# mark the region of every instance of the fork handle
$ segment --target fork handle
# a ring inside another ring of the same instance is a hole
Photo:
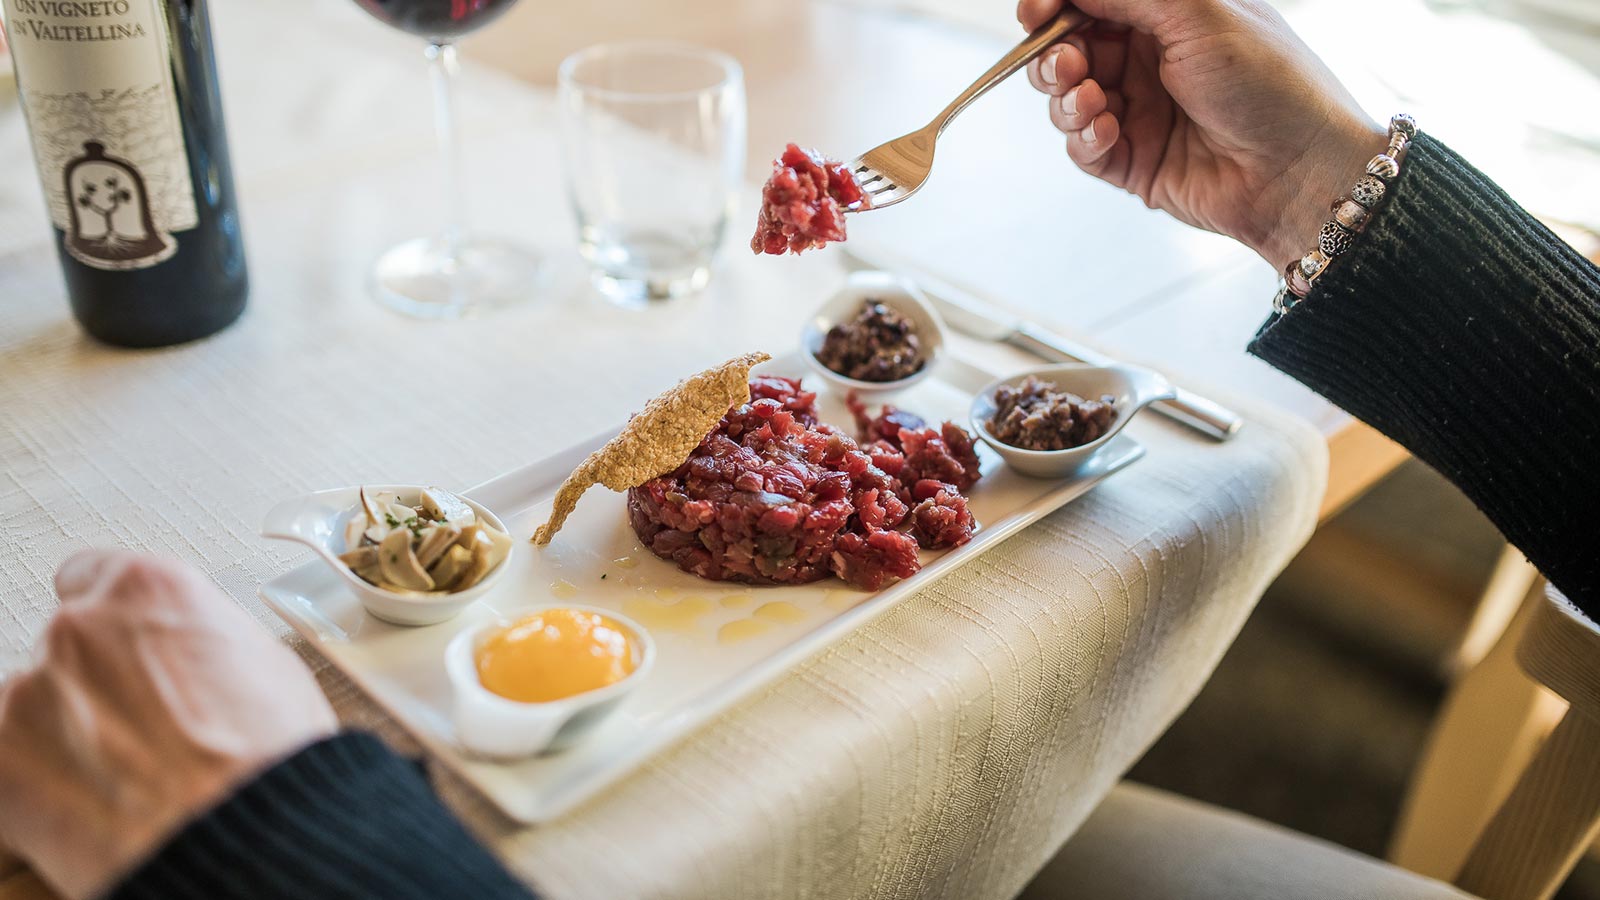
[[[1037,29],[991,67],[939,114],[929,126],[936,136],[941,133],[951,120],[976,99],[1029,63],[1049,47],[1071,34],[1081,30],[1092,24],[1094,20],[1074,7],[1067,5],[1051,20]]]

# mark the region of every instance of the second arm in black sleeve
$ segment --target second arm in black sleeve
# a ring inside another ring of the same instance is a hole
[[[417,769],[369,734],[347,733],[311,745],[262,774],[217,807],[190,823],[111,892],[111,900],[414,900],[469,896],[475,900],[533,900],[533,896],[445,810]]]
[[[1355,244],[1316,284],[1310,296],[1260,329],[1249,349],[1403,445],[1458,486],[1538,569],[1592,618],[1600,618],[1600,366],[1600,271],[1517,205],[1502,190],[1445,146],[1421,134],[1412,146],[1387,201]]]

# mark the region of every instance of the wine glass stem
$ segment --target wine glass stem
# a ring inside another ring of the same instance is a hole
[[[441,237],[446,264],[453,267],[458,258],[464,224],[459,139],[455,121],[454,89],[458,71],[455,46],[450,43],[430,43],[424,50],[429,63],[435,108],[435,128],[439,144],[443,176],[442,186],[443,192],[444,225]]]

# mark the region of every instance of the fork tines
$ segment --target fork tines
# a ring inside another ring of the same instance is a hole
[[[881,198],[886,199],[899,187],[882,173],[870,166],[860,157],[846,164],[864,193],[875,201]]]

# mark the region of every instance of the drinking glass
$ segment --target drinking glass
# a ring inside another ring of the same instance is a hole
[[[455,319],[483,308],[508,305],[529,296],[541,273],[541,258],[535,251],[508,240],[470,236],[465,230],[458,134],[454,119],[454,88],[458,71],[455,40],[502,15],[516,0],[355,0],[363,9],[387,24],[425,39],[434,97],[436,131],[442,159],[443,222],[439,234],[407,241],[386,252],[373,267],[371,285],[378,302],[401,312],[419,317]]]
[[[746,135],[745,95],[740,64],[725,54],[686,44],[662,42],[628,42],[591,47],[565,59],[558,73],[568,188],[580,233],[580,249],[602,294],[624,305],[637,306],[698,291],[708,283],[714,258],[736,204],[743,175]]]

